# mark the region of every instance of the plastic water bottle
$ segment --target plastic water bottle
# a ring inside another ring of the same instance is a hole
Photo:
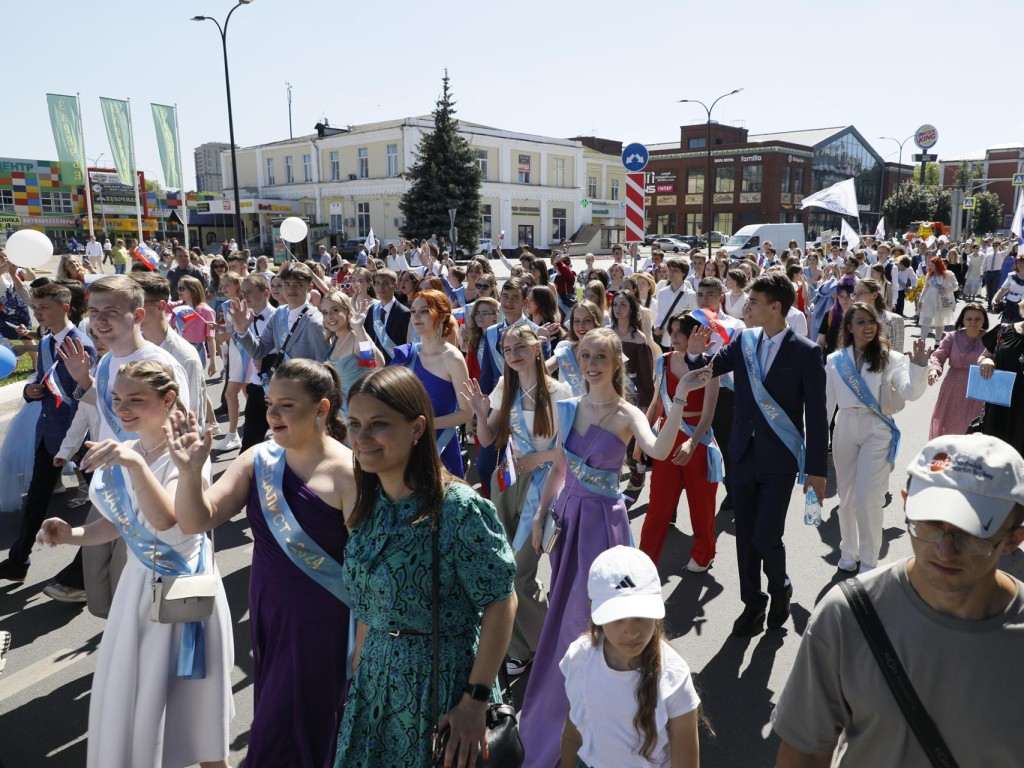
[[[812,525],[816,527],[820,526],[821,522],[821,507],[815,491],[812,488],[807,491],[805,499],[805,504],[804,521],[805,525]]]

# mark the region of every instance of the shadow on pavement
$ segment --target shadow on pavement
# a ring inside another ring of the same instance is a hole
[[[56,764],[83,767],[86,763],[86,725],[88,721],[89,693],[92,677],[88,675],[76,679],[56,689],[48,695],[38,697],[0,716],[0,761],[8,768],[23,768]]]

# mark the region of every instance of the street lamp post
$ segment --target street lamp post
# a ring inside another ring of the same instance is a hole
[[[711,250],[710,241],[710,233],[713,229],[713,218],[712,214],[713,200],[712,161],[711,138],[711,114],[716,104],[723,98],[740,92],[744,88],[738,88],[715,99],[709,107],[701,101],[693,99],[681,99],[678,103],[697,103],[705,109],[707,114],[707,169],[705,183],[705,190],[707,217],[704,228],[708,238],[707,243],[710,257]]]
[[[105,215],[105,208],[103,200],[103,186],[100,184],[95,184],[92,189],[97,195],[101,211],[103,233],[106,238],[107,235],[107,225]],[[94,167],[98,167],[101,160],[106,153],[101,153],[98,157],[90,161]],[[87,167],[86,171],[87,183],[91,183]]]
[[[232,182],[234,198],[236,241],[241,249],[245,247],[245,241],[242,226],[237,168],[236,146],[233,127],[233,118],[226,36],[229,22],[232,15],[240,6],[250,4],[253,0],[239,0],[236,4],[228,13],[223,26],[213,17],[200,15],[192,17],[193,21],[211,20],[217,27],[221,37],[224,63],[230,147],[232,167]]]
[[[880,140],[890,140],[896,142],[899,147],[899,155],[897,173],[897,181],[895,189],[896,204],[895,205],[896,209],[894,217],[894,230],[898,238],[900,237],[899,218],[900,214],[901,202],[900,190],[902,179],[902,159],[903,147],[905,143],[914,137],[912,134],[901,141],[891,137],[879,137]],[[925,180],[922,177],[922,186]]]

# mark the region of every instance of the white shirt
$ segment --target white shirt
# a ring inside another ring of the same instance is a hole
[[[789,327],[797,334],[806,338],[808,335],[808,328],[806,315],[798,310],[795,305],[791,307],[786,316],[786,321]]]
[[[255,335],[258,339],[264,329],[271,321],[276,310],[271,304],[267,303],[262,311],[254,313],[252,328]],[[246,383],[257,385],[261,384],[259,367],[253,364],[251,375]],[[257,326],[256,322],[257,318],[259,322]]]
[[[871,372],[865,363],[860,373],[868,389],[881,404],[881,389],[884,380],[890,384],[900,398],[907,400],[915,400],[921,397],[927,388],[928,367],[909,364],[909,358],[903,354],[890,350],[885,371]],[[837,366],[837,356],[847,354],[846,349],[839,349],[828,356],[826,363],[826,412],[832,415],[835,407],[844,408],[863,408],[864,406],[839,374]]]
[[[548,379],[548,388],[552,405],[552,432],[550,436],[537,438],[533,429],[535,414],[534,410],[526,407],[525,403],[533,401],[525,400],[523,405],[524,417],[524,429],[532,446],[535,451],[546,451],[554,448],[558,438],[557,412],[555,411],[554,404],[572,397],[572,392],[569,384],[553,379]],[[504,395],[504,377],[501,377],[490,395],[490,407],[495,410],[501,409]]]
[[[142,347],[129,355],[121,357],[115,356],[109,351],[106,356],[111,358],[108,370],[110,378],[106,395],[109,396],[109,388],[113,387],[116,372],[125,364],[138,360],[155,360],[166,365],[171,369],[180,388],[178,398],[187,409],[192,409],[192,404],[190,399],[188,378],[183,368],[168,352],[149,342],[144,342]],[[107,420],[105,409],[97,407],[100,412],[100,421],[99,440],[112,439],[117,439],[113,429]],[[96,390],[96,398],[103,396],[98,390],[98,384],[92,388]]]
[[[85,251],[86,258],[103,258],[103,248],[100,243],[94,240],[86,242]]]
[[[310,308],[312,308],[308,301],[302,305],[293,309],[289,309],[288,314],[288,319],[289,329],[293,326],[298,319],[304,312],[308,312]]]
[[[662,328],[663,324],[667,325],[667,316],[670,311],[673,315],[687,309],[692,310],[697,309],[696,295],[684,279],[678,291],[673,289],[670,283],[659,290],[656,296],[658,307],[658,311],[655,317],[654,329]],[[661,337],[662,346],[666,347],[670,345],[664,343],[667,339],[664,332]],[[677,302],[676,295],[682,293]]]
[[[397,274],[401,272],[410,270],[410,265],[404,254],[398,253],[393,254],[389,252],[386,259],[387,268],[393,271]]]
[[[996,262],[996,254],[992,246],[987,246],[981,249],[981,252],[983,256],[982,271],[985,272],[999,270],[1001,265]]]
[[[761,352],[761,347],[765,342],[766,339],[770,339],[772,343],[768,351],[767,356],[762,367],[762,375],[767,376],[773,362],[778,353],[778,351],[785,336],[792,328],[787,327],[773,336],[769,336],[762,329],[762,336],[757,353],[760,358]],[[805,322],[805,331],[804,335],[806,336],[806,319]]]
[[[386,304],[380,304],[382,321],[386,326],[387,319],[394,305],[396,300],[394,298]]]
[[[112,249],[111,241],[105,240],[102,246],[104,253],[109,253]]]

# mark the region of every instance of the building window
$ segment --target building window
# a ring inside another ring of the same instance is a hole
[[[489,204],[483,204],[481,207],[481,226],[480,237],[486,239],[491,238],[492,228],[492,206]]]
[[[587,186],[587,196],[592,199],[598,197],[598,182],[597,177],[593,176],[589,176]]]
[[[714,230],[722,233],[728,237],[734,232],[733,213],[716,213],[714,216]]]
[[[371,227],[370,222],[370,206],[369,202],[359,202],[357,205],[357,215],[356,219],[357,227],[357,238],[364,238],[368,236]]]
[[[741,193],[761,193],[762,183],[763,167],[760,163],[753,165],[746,165],[742,167],[741,188]]]
[[[488,150],[484,149],[478,149],[476,152],[477,164],[481,174],[481,179],[484,181],[488,180],[488,165],[489,161]]]
[[[699,138],[695,137],[688,140],[688,148],[690,149],[707,148],[707,141],[706,137],[701,137]]]
[[[518,157],[518,183],[525,184],[531,183],[531,156],[520,154]]]
[[[559,242],[566,238],[567,209],[563,208],[552,208],[552,229],[551,238],[552,242]]]
[[[781,179],[781,191],[783,194],[787,194],[791,193],[791,170],[790,166],[785,166],[782,168]]]
[[[303,178],[305,183],[310,183],[313,181],[312,164],[312,159],[311,154],[303,154]]]
[[[664,214],[659,214],[657,218],[657,230],[658,234],[663,234],[674,233],[678,231],[678,215],[676,211]]]
[[[686,213],[685,235],[700,235],[702,231],[702,213]]]
[[[735,167],[732,166],[716,168],[716,180],[715,193],[728,193],[730,194],[735,192]]]
[[[65,192],[59,192],[40,189],[40,199],[41,209],[43,213],[61,213],[70,214],[74,212],[71,193]]]
[[[265,181],[266,185],[271,186],[276,184],[274,165],[274,158],[266,158],[266,179]]]
[[[398,144],[388,144],[386,148],[386,161],[387,177],[393,178],[398,176]]]
[[[9,190],[0,190],[0,210],[5,211],[14,211],[14,200],[13,191]]]
[[[330,214],[330,218],[329,222],[331,233],[341,233],[343,226],[343,218],[342,214]]]
[[[704,192],[704,183],[705,171],[701,169],[692,168],[687,170],[687,194],[698,194]]]
[[[565,159],[556,157],[554,160],[554,186],[559,187],[565,187]]]
[[[294,178],[293,159],[291,155],[285,156],[285,184],[290,184],[294,183]]]
[[[534,225],[518,225],[517,240],[519,246],[531,248],[533,247],[534,229]]]
[[[341,176],[340,163],[340,151],[331,151],[329,156],[330,176],[331,181],[335,182],[340,181]]]
[[[358,178],[369,178],[368,155],[368,148],[357,148],[357,174]]]
[[[613,201],[619,200],[619,179],[612,179],[610,183],[610,199]]]
[[[793,167],[793,179],[792,190],[794,194],[800,195],[804,195],[804,186],[805,168],[801,166]]]

